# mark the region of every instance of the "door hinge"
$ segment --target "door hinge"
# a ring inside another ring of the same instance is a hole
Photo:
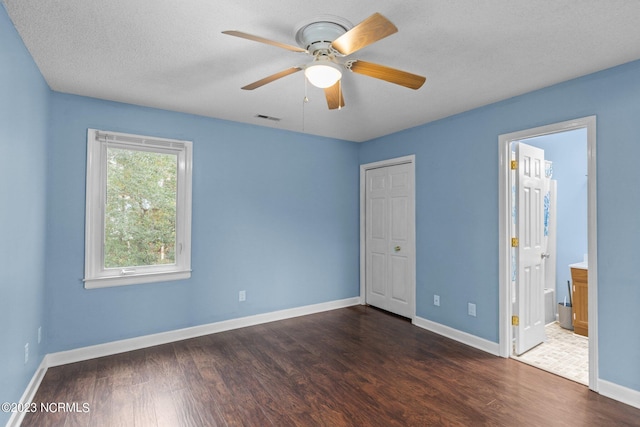
[[[515,315],[513,317],[512,315],[512,320],[511,322],[513,326],[518,326],[519,324],[519,316]]]
[[[511,247],[518,247],[519,245],[519,239],[516,237],[515,237],[511,239]]]
[[[510,164],[511,170],[516,170],[518,167],[518,161],[516,160],[512,160]]]

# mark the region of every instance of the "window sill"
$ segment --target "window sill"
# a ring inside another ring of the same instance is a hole
[[[186,271],[180,271],[164,272],[123,276],[113,276],[88,279],[84,279],[84,285],[85,289],[95,289],[109,287],[121,286],[148,283],[172,281],[191,278],[191,270]]]

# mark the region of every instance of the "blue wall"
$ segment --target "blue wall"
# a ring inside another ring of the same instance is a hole
[[[636,166],[640,150],[640,63],[637,61],[428,124],[364,143],[360,152],[360,163],[366,163],[409,154],[416,154],[417,315],[498,343],[499,318],[498,296],[499,288],[498,265],[498,135],[586,116],[597,115],[597,166],[599,322],[599,371],[601,379],[640,391],[640,341],[637,337],[636,325],[640,323],[640,311],[636,307],[640,297],[640,283],[637,278],[637,243],[640,239],[638,216],[640,209],[640,171]],[[477,318],[467,316],[467,301],[477,303]],[[431,303],[433,294],[440,294],[442,304],[437,308]]]
[[[47,300],[46,315],[50,339],[49,352],[53,352],[261,313],[352,297],[359,295],[358,145],[354,143],[87,98],[53,92],[51,106],[51,143],[49,147],[50,171],[48,178]],[[184,281],[90,290],[83,289],[86,138],[87,128],[91,128],[189,140],[193,141],[193,199],[192,278]],[[246,289],[247,301],[239,304],[237,293]]]
[[[587,133],[585,128],[572,131],[543,136],[524,140],[524,143],[541,148],[545,150],[545,159],[553,161],[553,179],[557,181],[557,235],[556,258],[557,263],[556,276],[556,300],[563,303],[565,296],[569,302],[567,282],[572,280],[568,265],[583,261],[583,256],[588,253],[587,186]]]
[[[37,328],[43,324],[44,278],[44,264],[46,185],[46,149],[50,91],[0,3],[0,183],[0,294],[0,402],[17,402],[43,357],[44,343],[37,344]],[[24,364],[24,345],[29,342],[29,362]],[[0,412],[0,425],[4,425],[9,418],[9,413]]]
[[[50,92],[2,8],[0,12],[0,174],[5,184],[0,189],[0,235],[3,243],[0,255],[0,401],[18,400],[43,354],[162,331],[354,296],[359,293],[358,257],[358,164],[416,153],[417,315],[491,341],[498,342],[498,135],[589,115],[597,115],[598,174],[599,343],[600,378],[640,392],[640,340],[634,339],[639,318],[640,287],[636,272],[640,191],[636,161],[640,153],[640,62],[635,62],[361,144],[316,137],[289,132]],[[193,277],[185,281],[92,290],[83,290],[86,129],[90,127],[194,141]],[[467,301],[477,303],[477,318],[466,315]],[[31,343],[30,363],[23,365],[24,343]],[[38,346],[36,336],[38,325],[44,328],[45,344]],[[433,293],[441,295],[441,307],[431,305]],[[239,304],[237,294],[246,289],[248,301]],[[10,415],[0,412],[0,424]]]

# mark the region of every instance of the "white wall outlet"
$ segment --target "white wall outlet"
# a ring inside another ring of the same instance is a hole
[[[42,326],[38,327],[37,336],[37,340],[38,344],[40,344],[42,339]]]
[[[246,300],[246,292],[245,290],[241,290],[240,292],[239,290],[239,301],[242,302]]]
[[[476,304],[472,303],[468,303],[468,315],[471,316],[476,317]]]
[[[433,303],[435,306],[440,306],[440,296],[434,294],[434,298]]]
[[[26,364],[28,363],[29,355],[29,345],[30,344],[26,343],[24,349],[24,364]]]

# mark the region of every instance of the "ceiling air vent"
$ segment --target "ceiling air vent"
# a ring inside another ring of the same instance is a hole
[[[258,114],[254,117],[267,120],[275,121],[277,122],[281,120],[281,118],[274,117],[266,115],[260,114]]]

